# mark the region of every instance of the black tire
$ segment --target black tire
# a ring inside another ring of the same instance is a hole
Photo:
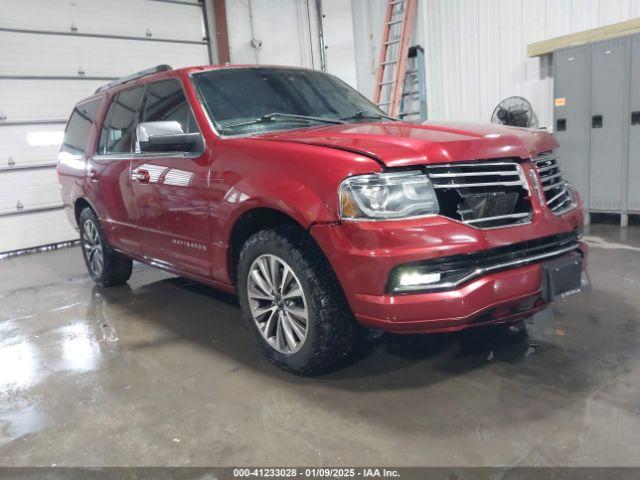
[[[244,319],[250,330],[254,332],[261,349],[268,360],[283,369],[299,375],[315,375],[328,371],[347,355],[354,344],[360,329],[350,309],[333,270],[315,242],[301,229],[291,226],[283,226],[272,229],[261,231],[249,238],[242,248],[239,256],[237,289]],[[303,291],[307,317],[305,338],[298,350],[292,353],[282,353],[267,341],[259,329],[250,307],[248,280],[251,267],[261,256],[277,256],[285,262],[291,269]]]
[[[107,287],[121,285],[127,282],[132,273],[132,260],[112,249],[107,242],[97,216],[91,208],[88,207],[82,210],[78,220],[83,257],[89,274],[97,284]],[[101,264],[101,268],[97,268],[97,264]]]

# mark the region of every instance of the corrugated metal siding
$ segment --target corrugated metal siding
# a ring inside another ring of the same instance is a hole
[[[640,0],[421,0],[420,20],[424,27],[423,43],[427,56],[427,84],[430,119],[441,119],[488,121],[494,108],[500,100],[512,95],[521,95],[530,100],[542,126],[552,127],[552,89],[551,66],[548,58],[526,58],[526,47],[529,43],[626,20],[640,15]]]

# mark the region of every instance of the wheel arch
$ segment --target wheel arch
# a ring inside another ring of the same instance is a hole
[[[227,251],[227,267],[230,280],[235,284],[237,277],[237,265],[241,249],[244,244],[251,236],[260,231],[281,226],[291,226],[298,229],[303,232],[307,233],[307,228],[302,224],[300,220],[295,218],[290,214],[276,208],[264,206],[258,206],[245,211],[237,217],[230,232]]]
[[[95,209],[85,197],[79,197],[74,201],[73,208],[74,217],[79,227],[79,218],[82,211],[87,207],[94,211],[97,216],[97,213]]]

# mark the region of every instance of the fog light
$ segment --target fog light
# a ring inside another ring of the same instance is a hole
[[[421,285],[428,285],[439,282],[441,278],[441,273],[425,273],[413,271],[408,271],[400,274],[398,282],[398,288],[407,287],[413,287]]]

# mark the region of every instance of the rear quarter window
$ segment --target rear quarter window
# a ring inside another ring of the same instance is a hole
[[[61,151],[76,155],[80,155],[84,154],[91,129],[96,122],[96,118],[102,99],[100,98],[76,105],[69,119],[61,147]]]

